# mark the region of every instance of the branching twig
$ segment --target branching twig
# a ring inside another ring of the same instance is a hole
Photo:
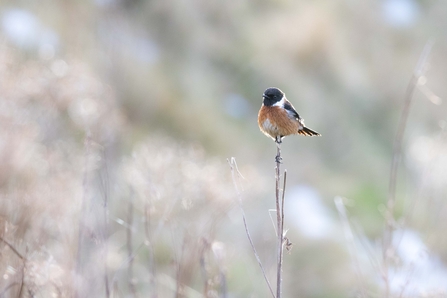
[[[25,260],[25,257],[20,253],[19,253],[17,249],[5,239],[4,238],[0,236],[0,240],[6,244],[21,260]]]
[[[2,298],[9,288],[17,284],[19,284],[20,285],[18,298],[22,296],[21,295],[24,285],[25,273],[25,268],[27,260],[27,258],[23,255],[11,244],[5,239],[4,238],[0,236],[0,241],[4,242],[22,261],[21,269],[22,273],[21,278],[21,283],[14,282],[7,286],[0,295]]]
[[[249,231],[246,224],[245,214],[243,209],[239,190],[236,183],[234,171],[236,170],[239,175],[234,157],[229,162],[235,187],[238,195],[240,205],[242,212],[245,229],[251,245],[265,278],[273,297],[279,298],[281,297],[282,273],[284,238],[284,203],[287,172],[284,172],[283,188],[281,193],[281,180],[280,176],[281,172],[280,168],[281,162],[281,154],[280,141],[277,141],[277,154],[275,159],[276,161],[276,180],[276,203],[277,223],[276,227],[277,235],[277,286],[276,297],[268,280],[258,255],[251,239]]]
[[[236,179],[236,174],[234,173],[237,173],[238,177],[242,177],[242,176],[238,170],[235,158],[233,157],[229,160],[227,159],[228,162],[230,166],[232,177],[233,183],[235,188],[239,203],[239,206],[241,210],[244,225],[245,231],[246,233],[254,254],[263,274],[265,280],[267,284],[272,296],[275,298],[275,295],[270,283],[268,279],[265,271],[259,256],[257,252],[253,242],[246,222],[246,218],[244,210],[242,204],[241,192],[240,192]]]

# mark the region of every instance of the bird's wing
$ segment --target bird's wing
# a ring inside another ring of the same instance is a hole
[[[286,102],[284,104],[284,108],[290,116],[291,116],[299,120],[301,120],[301,118],[294,108],[290,102],[286,100]]]

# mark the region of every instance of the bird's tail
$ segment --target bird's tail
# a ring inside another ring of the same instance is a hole
[[[308,136],[321,136],[321,134],[306,127],[301,128],[303,129],[298,130],[298,134]]]

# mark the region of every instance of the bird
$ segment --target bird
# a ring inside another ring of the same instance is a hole
[[[282,143],[282,140],[285,136],[297,134],[307,136],[321,136],[321,134],[305,126],[304,121],[296,111],[292,104],[288,101],[284,92],[275,87],[270,87],[265,90],[263,94],[263,102],[258,114],[258,124],[261,131],[267,136],[273,139],[278,145]]]

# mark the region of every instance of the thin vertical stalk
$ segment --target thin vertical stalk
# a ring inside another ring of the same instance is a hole
[[[276,298],[281,298],[282,273],[283,253],[283,244],[284,240],[283,225],[284,215],[283,211],[284,203],[284,196],[281,196],[280,184],[281,180],[280,175],[281,153],[280,142],[276,142],[277,146],[276,167],[276,200],[277,222],[277,238],[278,236],[277,243],[277,289]],[[285,185],[285,179],[284,181],[284,187]],[[282,193],[284,194],[284,188]]]
[[[287,175],[287,170],[284,170],[283,185],[281,199],[281,232],[282,236],[281,243],[281,265],[283,261],[283,254],[285,241],[284,224],[284,212],[285,192]]]

